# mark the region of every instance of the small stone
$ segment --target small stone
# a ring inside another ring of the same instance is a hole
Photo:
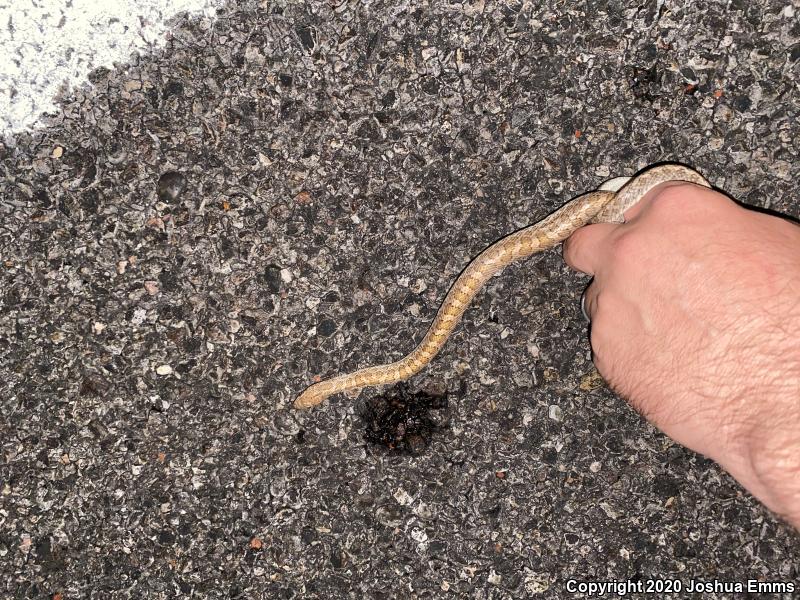
[[[268,290],[273,293],[278,293],[281,288],[281,268],[276,265],[268,265],[264,271],[264,279],[267,285]]]
[[[427,47],[429,48],[424,48],[421,52],[422,57],[424,61],[430,60],[433,57],[437,55],[437,47]]]
[[[579,388],[584,391],[591,391],[602,387],[604,381],[602,377],[595,368],[591,372],[583,376],[580,381]]]
[[[411,286],[410,290],[416,294],[420,294],[427,289],[427,285],[425,281],[419,278],[417,278]]]
[[[606,502],[601,502],[599,505],[600,507],[605,513],[609,518],[616,520],[619,515],[611,506],[611,505]]]
[[[394,492],[394,497],[399,504],[404,505],[408,505],[413,503],[413,499],[403,488],[399,488]]]
[[[326,303],[334,303],[339,301],[340,297],[339,293],[334,290],[328,292],[322,297],[322,301]]]
[[[424,502],[420,501],[413,509],[414,514],[415,514],[423,519],[429,519],[433,518],[433,513],[430,507]]]
[[[346,553],[341,549],[337,548],[331,554],[330,561],[332,566],[336,569],[343,569],[346,565],[348,561],[348,557]]]
[[[602,467],[602,463],[598,461],[594,461],[590,464],[589,468],[591,472],[596,473],[600,471]]]
[[[422,454],[426,448],[427,444],[425,440],[421,435],[413,433],[405,435],[405,440],[406,446],[410,454],[415,455]]]
[[[595,168],[595,175],[601,177],[608,177],[610,174],[610,169],[608,165],[599,165],[599,166]]]
[[[563,418],[563,413],[559,406],[555,405],[550,405],[548,413],[550,419],[555,420],[553,421],[561,422]]]
[[[543,371],[543,377],[546,382],[550,383],[559,380],[559,376],[558,372],[555,368],[551,367],[546,367]]]
[[[156,371],[158,375],[162,375],[162,376],[171,374],[173,371],[172,367],[168,365],[161,365],[156,368]]]
[[[304,25],[295,29],[298,37],[304,49],[309,52],[313,50],[316,44],[316,29],[308,25]]]
[[[744,113],[748,111],[752,105],[752,101],[750,97],[745,95],[740,95],[734,99],[733,104],[734,108],[740,113]]]
[[[159,291],[159,286],[157,282],[150,280],[144,282],[145,289],[150,296],[154,296],[158,294],[160,290]]]
[[[147,317],[147,311],[142,308],[135,309],[130,321],[134,325],[139,325],[144,322]]]
[[[160,217],[155,216],[150,218],[145,222],[147,226],[155,229],[163,231],[165,229],[164,222]]]
[[[428,535],[423,529],[419,528],[413,528],[411,534],[412,539],[419,543],[425,543],[428,539]]]
[[[299,204],[303,205],[307,205],[312,203],[313,199],[310,192],[304,190],[299,193],[295,196],[295,201]]]
[[[160,200],[167,203],[172,203],[176,202],[186,187],[186,179],[181,173],[174,171],[166,171],[159,179],[157,186],[157,195]]]
[[[170,96],[179,96],[183,95],[184,87],[182,83],[178,81],[172,81],[167,83],[162,90],[162,98],[165,102]]]
[[[680,72],[686,82],[690,84],[697,85],[699,81],[696,74],[692,68],[688,66],[681,68]]]
[[[286,437],[292,437],[297,435],[301,431],[301,427],[291,414],[283,413],[277,413],[272,419],[271,423],[275,430],[277,432]]]
[[[280,270],[280,276],[281,280],[285,283],[289,283],[292,281],[293,277],[291,271],[287,268],[285,268]]]
[[[61,158],[63,154],[64,150],[64,148],[60,146],[55,146],[51,154],[52,158],[57,159]]]
[[[550,588],[550,583],[548,575],[543,573],[542,574],[534,573],[525,578],[525,588],[528,593],[532,595],[537,595],[545,592]]]
[[[317,326],[317,334],[324,337],[328,337],[334,333],[337,329],[336,324],[334,321],[328,318],[325,318],[319,322]]]

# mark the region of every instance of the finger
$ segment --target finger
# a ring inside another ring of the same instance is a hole
[[[594,275],[605,253],[602,251],[606,242],[619,225],[607,223],[599,223],[585,226],[577,230],[564,242],[562,251],[565,262],[574,269],[590,275]]]

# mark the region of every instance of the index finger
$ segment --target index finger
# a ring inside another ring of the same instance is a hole
[[[605,254],[604,249],[609,238],[620,225],[608,223],[599,223],[585,226],[574,232],[563,244],[562,251],[565,262],[574,269],[593,276],[602,261]]]

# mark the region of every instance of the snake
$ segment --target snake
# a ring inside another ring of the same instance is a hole
[[[421,342],[409,353],[401,359],[390,363],[364,368],[351,373],[330,378],[310,385],[295,399],[294,406],[298,409],[306,409],[318,405],[331,395],[346,392],[355,393],[366,387],[391,384],[406,380],[420,371],[439,353],[458,324],[471,301],[489,279],[510,264],[557,245],[583,226],[594,223],[625,223],[624,213],[655,187],[664,182],[686,182],[710,188],[708,181],[695,170],[678,163],[664,163],[649,167],[630,177],[616,177],[605,182],[595,190],[574,198],[541,220],[497,240],[471,260],[452,285]]]

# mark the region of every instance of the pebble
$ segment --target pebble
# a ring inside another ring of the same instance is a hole
[[[281,290],[282,272],[280,267],[276,265],[268,265],[264,270],[264,277],[268,290],[273,293],[277,293]]]
[[[186,179],[180,172],[172,171],[167,171],[160,176],[157,186],[157,196],[160,201],[167,203],[174,203],[178,200],[185,189],[187,184]]]
[[[412,496],[403,488],[399,488],[394,492],[394,497],[400,505],[410,505],[414,500]]]

